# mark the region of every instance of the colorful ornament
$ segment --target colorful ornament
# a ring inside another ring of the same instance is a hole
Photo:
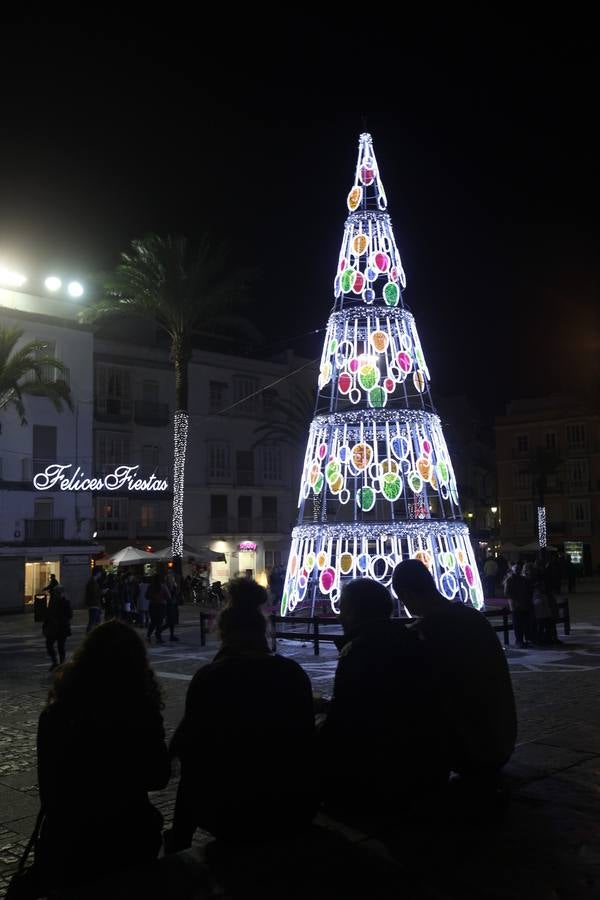
[[[367,248],[369,243],[368,236],[362,233],[359,233],[353,238],[352,243],[352,248],[354,253],[359,256],[363,254]]]
[[[336,573],[334,568],[330,567],[324,569],[320,577],[320,587],[323,593],[328,594],[334,586]]]
[[[372,408],[384,408],[387,402],[387,395],[385,391],[382,387],[377,386],[368,391],[368,405]]]
[[[360,170],[360,180],[366,187],[372,184],[375,178],[375,174],[374,169],[367,165],[363,165]]]
[[[388,271],[389,266],[390,262],[389,258],[387,254],[382,252],[377,252],[374,256],[372,261],[375,267],[379,272],[384,273]]]
[[[355,294],[359,294],[363,291],[365,281],[364,276],[360,271],[357,271],[353,286],[352,285],[352,290]]]
[[[384,474],[382,489],[384,496],[389,500],[393,502],[400,496],[402,489],[402,482],[399,476],[393,473]]]
[[[396,359],[399,367],[402,372],[406,374],[410,372],[412,367],[412,360],[410,355],[405,351],[401,351],[397,353]]]
[[[415,387],[418,392],[422,393],[425,388],[425,379],[421,371],[415,371],[413,374],[413,382]]]
[[[363,364],[359,370],[358,380],[361,387],[365,390],[370,390],[377,382],[379,378],[379,373],[377,368],[371,364]]]
[[[344,372],[338,377],[338,388],[341,394],[346,395],[350,391],[352,384],[352,378],[348,373]]]
[[[357,503],[360,509],[366,512],[372,510],[375,504],[376,498],[374,490],[370,487],[364,487],[360,488],[357,492]]]
[[[389,339],[387,334],[383,331],[379,330],[372,333],[369,339],[371,344],[375,350],[379,353],[384,352],[387,348],[389,343]]]
[[[347,552],[341,554],[340,559],[340,571],[342,575],[348,575],[352,570],[354,561],[352,554]]]
[[[398,287],[394,282],[388,282],[384,285],[383,294],[385,302],[388,306],[394,307],[398,305],[400,294]]]
[[[358,207],[361,203],[363,194],[362,187],[355,185],[351,190],[348,195],[347,200],[347,205],[350,212],[354,212]]]
[[[356,278],[357,272],[352,268],[348,268],[342,273],[341,280],[341,285],[343,293],[348,293],[352,288],[354,284]]]
[[[371,446],[365,443],[357,443],[352,449],[352,461],[356,469],[360,471],[366,468],[370,464],[373,454]]]

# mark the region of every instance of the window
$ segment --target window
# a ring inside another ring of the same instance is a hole
[[[45,500],[34,501],[34,518],[37,520],[49,520],[54,518],[54,503],[53,499],[45,499]]]
[[[282,480],[282,459],[281,446],[277,445],[267,445],[262,448],[263,480],[278,482]]]
[[[522,469],[515,469],[513,479],[515,489],[523,491],[524,490],[531,491],[531,477],[530,473]]]
[[[528,435],[518,435],[516,438],[516,448],[519,453],[527,452],[529,448],[528,441]]]
[[[547,432],[545,436],[545,446],[546,450],[552,451],[556,450],[557,446],[557,436],[555,432]]]
[[[167,516],[164,508],[161,504],[155,503],[143,503],[140,508],[138,528],[141,533],[156,535],[166,534],[167,528]]]
[[[111,471],[117,466],[122,465],[131,465],[130,438],[128,434],[121,432],[99,432],[97,435],[97,462],[102,472]]]
[[[240,496],[238,499],[238,527],[240,531],[248,531],[252,529],[252,496]]]
[[[211,528],[214,530],[227,530],[227,510],[228,500],[227,495],[211,495],[210,500],[210,510]]]
[[[254,455],[252,450],[246,451],[236,451],[236,484],[244,486],[250,486],[254,484]]]
[[[130,374],[128,370],[116,367],[102,366],[98,366],[96,373],[96,390],[98,394],[103,397],[120,398],[130,398]]]
[[[57,430],[55,426],[47,426],[33,425],[32,442],[33,474],[45,470],[48,465],[57,461]]]
[[[277,497],[262,497],[262,503],[263,531],[268,532],[268,531],[273,532],[277,531]]]
[[[567,441],[570,448],[585,447],[585,439],[586,437],[585,426],[582,422],[577,424],[567,425]]]
[[[516,523],[522,525],[529,525],[532,521],[532,508],[530,503],[515,503]]]
[[[45,365],[41,367],[41,374],[42,378],[48,381],[55,382],[60,380],[69,383],[70,378],[68,368],[61,371],[54,366],[50,365]],[[45,344],[45,348],[35,351],[33,355],[34,359],[39,360],[46,357],[50,357],[57,358],[56,351],[56,342],[45,338],[36,338]]]
[[[582,460],[578,459],[569,461],[568,466],[568,476],[570,484],[577,487],[583,487],[587,488],[589,478],[588,461],[584,459]]]
[[[107,534],[114,533],[127,533],[128,529],[128,499],[116,497],[104,498],[98,497],[96,500],[96,519],[99,532]]]
[[[159,386],[157,381],[151,380],[143,380],[141,388],[141,398],[144,403],[148,403],[150,404],[157,403],[159,398]]]
[[[569,502],[569,516],[571,524],[577,528],[585,528],[590,526],[590,504],[589,500],[577,500]]]
[[[207,446],[208,468],[208,477],[212,480],[228,480],[231,474],[230,459],[230,447],[228,443],[224,442],[208,442]]]
[[[224,382],[210,380],[209,383],[209,411],[213,413],[220,412],[227,404],[227,398],[228,384]]]
[[[282,555],[280,550],[271,550],[265,549],[265,568],[271,568],[282,565]]]
[[[142,475],[148,475],[156,471],[159,465],[160,448],[156,445],[150,445],[149,444],[141,446],[141,462],[140,467]]]
[[[243,414],[250,415],[256,413],[258,402],[258,396],[255,395],[258,390],[258,380],[250,376],[234,376],[234,402],[245,401],[240,403],[237,409]]]
[[[278,392],[274,389],[270,388],[264,390],[262,394],[263,412],[269,412],[273,410],[275,404],[279,397]]]

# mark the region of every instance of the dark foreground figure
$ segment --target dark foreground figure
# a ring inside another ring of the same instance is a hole
[[[37,738],[39,791],[43,817],[35,858],[40,885],[58,891],[96,880],[101,875],[157,858],[161,843],[162,815],[150,804],[147,791],[165,788],[171,771],[164,736],[159,688],[147,661],[145,647],[131,627],[119,621],[109,621],[92,630],[70,662],[57,671],[47,707],[41,712]]]
[[[267,600],[266,592],[253,581],[240,580],[230,585],[230,601],[218,619],[222,645],[214,660],[195,674],[187,693],[185,715],[173,738],[170,751],[181,760],[181,775],[174,816],[173,830],[167,837],[167,849],[173,851],[189,847],[197,826],[224,840],[236,842],[260,841],[277,833],[291,833],[307,827],[316,812],[317,800],[311,788],[314,766],[314,712],[310,681],[301,667],[293,661],[270,653],[266,638],[267,621],[260,608]],[[278,778],[278,766],[282,776],[293,772],[293,777]]]
[[[418,627],[434,682],[434,688],[440,704],[450,767],[453,771],[467,778],[492,783],[511,756],[515,745],[517,725],[515,703],[509,671],[504,652],[491,625],[478,611],[459,602],[450,602],[439,593],[427,568],[419,560],[409,560],[398,564],[393,575],[393,587],[399,599],[412,615],[419,617]]]

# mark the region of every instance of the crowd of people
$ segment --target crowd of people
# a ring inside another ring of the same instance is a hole
[[[198,670],[189,685],[183,717],[168,745],[162,719],[163,699],[141,638],[124,614],[93,625],[71,660],[56,669],[47,705],[40,716],[37,740],[39,788],[42,814],[35,854],[35,874],[43,888],[57,890],[92,881],[104,874],[156,858],[162,846],[167,854],[189,847],[197,827],[225,842],[252,843],[276,832],[291,835],[308,828],[321,804],[336,816],[348,811],[409,818],[426,815],[446,802],[450,784],[460,782],[479,797],[492,795],[516,741],[516,715],[512,686],[504,653],[488,621],[473,609],[444,599],[423,563],[413,560],[399,564],[393,574],[393,590],[415,620],[392,619],[393,601],[386,587],[368,579],[357,579],[344,586],[339,604],[343,633],[331,699],[313,696],[310,680],[298,662],[271,652],[267,640],[266,591],[249,578],[232,582],[219,621],[220,648],[212,662]],[[172,827],[163,834],[162,815],[147,794],[166,787],[177,759],[180,773]],[[158,575],[149,583],[149,631],[159,633],[168,608],[167,585]],[[98,593],[90,581],[91,609],[97,609]],[[273,761],[287,777],[273,773]],[[331,765],[314,765],[315,760],[329,761]]]

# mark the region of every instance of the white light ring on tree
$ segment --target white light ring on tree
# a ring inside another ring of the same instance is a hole
[[[369,571],[370,575],[375,581],[380,581],[388,576],[388,564],[385,556],[381,555],[375,555],[369,558]],[[375,568],[379,563],[383,564],[384,568],[383,572],[380,574],[376,574]]]
[[[345,505],[349,502],[350,498],[350,492],[347,488],[343,488],[340,492],[338,498],[340,504]]]
[[[357,405],[361,400],[361,391],[356,387],[351,389],[348,393],[348,398],[352,404]]]
[[[302,493],[303,497],[305,500],[309,498],[311,487],[310,483],[306,480],[305,480],[302,487]]]
[[[440,484],[439,487],[439,492],[443,498],[444,499],[448,499],[449,493],[448,488],[446,484]]]

